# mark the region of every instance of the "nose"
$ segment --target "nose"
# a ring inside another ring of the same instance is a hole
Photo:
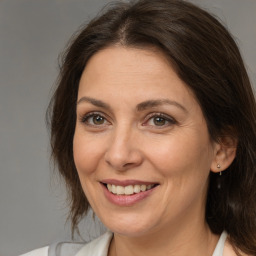
[[[132,168],[139,166],[141,164],[143,160],[143,156],[141,151],[139,147],[138,138],[139,137],[134,136],[134,133],[133,133],[127,129],[121,129],[120,127],[119,131],[116,131],[112,138],[110,143],[106,151],[105,156],[105,160],[107,164],[117,171],[125,171]]]

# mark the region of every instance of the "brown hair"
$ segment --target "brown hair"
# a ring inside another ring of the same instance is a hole
[[[57,164],[60,174],[64,177],[70,196],[70,217],[72,221],[72,232],[76,229],[80,220],[86,213],[89,205],[81,186],[73,159],[73,138],[76,120],[76,104],[79,80],[89,58],[98,51],[111,45],[120,45],[133,48],[156,47],[163,52],[175,68],[178,75],[194,93],[203,111],[211,138],[216,141],[223,136],[232,136],[238,140],[237,155],[230,167],[220,176],[211,172],[210,177],[206,208],[206,220],[213,233],[220,234],[224,229],[229,233],[232,244],[244,252],[255,255],[256,251],[256,131],[256,106],[255,99],[244,64],[236,44],[229,33],[219,21],[207,12],[185,1],[179,0],[140,0],[127,3],[120,2],[110,6],[107,10],[93,20],[73,38],[63,57],[57,87],[48,110],[51,129],[51,143],[53,157]]]

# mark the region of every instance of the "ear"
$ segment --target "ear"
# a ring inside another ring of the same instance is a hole
[[[217,143],[216,143],[214,151],[214,158],[211,165],[211,171],[217,173],[226,170],[231,164],[235,158],[236,156],[237,143],[237,139],[233,137],[224,136],[226,137],[221,137]]]

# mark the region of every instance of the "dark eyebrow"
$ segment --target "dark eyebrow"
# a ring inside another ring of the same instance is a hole
[[[187,109],[180,104],[178,102],[167,99],[157,99],[155,100],[148,100],[144,102],[140,103],[136,106],[137,111],[142,111],[147,109],[156,107],[167,104],[168,105],[173,105],[181,109],[186,112],[188,112]],[[110,110],[112,110],[111,109],[110,105],[100,100],[95,99],[90,97],[85,97],[87,96],[83,97],[78,100],[77,105],[81,104],[83,102],[87,102],[92,104],[98,107],[103,108]]]
[[[91,103],[91,104],[101,108],[105,108],[106,109],[111,110],[110,104],[109,106],[108,104],[103,102],[103,101],[88,97],[83,97],[79,99],[77,103],[77,105],[81,104],[82,102],[86,102]]]
[[[180,104],[178,102],[167,99],[157,99],[155,100],[149,100],[141,103],[137,105],[136,109],[138,110],[136,111],[142,111],[151,108],[157,107],[163,105],[173,105],[183,110],[184,112],[188,112],[186,108]]]

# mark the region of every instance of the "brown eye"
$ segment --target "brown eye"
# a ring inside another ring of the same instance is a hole
[[[105,118],[99,115],[96,115],[92,117],[92,120],[93,124],[97,125],[101,125],[104,124],[105,120]]]
[[[152,113],[147,120],[143,125],[144,126],[149,126],[153,128],[153,127],[161,129],[162,128],[166,128],[176,124],[177,123],[176,120],[168,115],[161,113]]]
[[[105,117],[103,115],[95,113],[89,113],[89,114],[81,118],[82,123],[87,124],[85,125],[96,126],[103,126],[109,124],[109,123]]]
[[[161,117],[154,117],[153,120],[154,125],[159,126],[164,126],[166,123],[166,119]]]

